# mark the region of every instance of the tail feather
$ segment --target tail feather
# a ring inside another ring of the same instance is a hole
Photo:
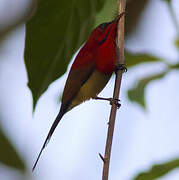
[[[60,111],[52,125],[51,129],[50,130],[44,143],[36,160],[32,169],[33,172],[36,166],[43,151],[47,145],[50,140],[52,135],[58,124],[62,118],[64,114],[64,112],[60,110]]]

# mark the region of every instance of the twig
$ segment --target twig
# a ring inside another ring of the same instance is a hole
[[[103,157],[104,161],[103,169],[102,180],[108,180],[109,171],[109,167],[111,152],[113,135],[115,122],[117,107],[115,103],[113,103],[111,107],[111,111],[110,114],[108,131],[107,136],[105,152],[105,156]],[[124,15],[120,20],[118,26],[118,49],[117,47],[118,54],[117,58],[116,65],[119,65],[124,64],[125,60],[124,59]],[[121,84],[122,76],[123,71],[119,69],[116,72],[115,84],[113,96],[114,99],[118,99],[119,97],[120,88]],[[121,0],[118,2],[119,10],[119,14],[120,14],[126,11],[125,10],[126,0]]]

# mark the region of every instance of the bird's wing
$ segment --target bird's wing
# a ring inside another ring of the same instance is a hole
[[[67,79],[63,94],[62,99],[61,112],[65,113],[70,105],[72,101],[80,90],[80,89],[83,85],[89,78],[91,76],[95,69],[95,61],[91,60],[86,62],[79,67],[77,68],[73,68],[70,72]]]

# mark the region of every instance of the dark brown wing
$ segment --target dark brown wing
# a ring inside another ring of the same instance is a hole
[[[62,98],[61,113],[66,113],[68,111],[68,107],[69,107],[72,101],[75,97],[79,91],[80,89],[83,85],[89,78],[94,71],[95,69],[95,61],[92,60],[87,62],[84,65],[78,68],[75,68],[71,71],[70,72],[67,79],[63,94]]]

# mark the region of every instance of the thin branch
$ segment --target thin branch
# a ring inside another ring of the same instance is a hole
[[[113,134],[114,130],[117,107],[116,103],[112,103],[110,115],[109,119],[109,123],[107,136],[105,152],[103,169],[102,180],[108,180],[109,170],[109,166],[111,153]],[[121,65],[123,65],[125,61],[124,58],[124,15],[120,20],[118,26],[118,46],[117,50],[118,54],[116,64],[116,66]],[[116,72],[115,84],[113,96],[114,99],[118,99],[121,85],[122,76],[123,70],[119,69]],[[125,12],[126,0],[121,0],[118,2],[119,10],[119,15],[124,12]]]

